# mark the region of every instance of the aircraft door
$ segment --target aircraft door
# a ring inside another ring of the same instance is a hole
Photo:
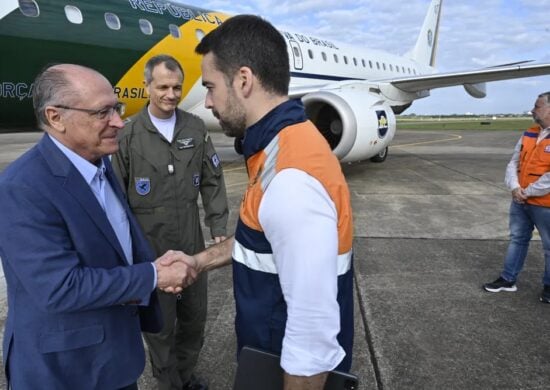
[[[289,39],[289,43],[291,48],[293,59],[294,66],[295,70],[302,70],[303,68],[303,59],[301,49],[299,45],[295,40],[291,39]]]

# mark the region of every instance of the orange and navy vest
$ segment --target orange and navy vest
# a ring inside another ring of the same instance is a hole
[[[338,259],[338,293],[337,299],[340,309],[340,332],[336,338],[347,355],[336,369],[350,371],[353,341],[353,278],[352,253],[353,224],[349,191],[338,160],[332,153],[328,144],[312,123],[307,120],[302,103],[298,100],[290,100],[278,106],[246,131],[242,146],[248,171],[249,183],[242,202],[235,237],[235,245],[233,251],[233,275],[236,306],[236,328],[238,351],[246,345],[277,353],[281,352],[287,317],[287,308],[280,284],[271,247],[263,232],[259,221],[258,212],[262,197],[275,175],[283,169],[294,168],[304,171],[316,179],[323,185],[336,207],[338,219],[338,236],[339,242]]]
[[[537,140],[541,129],[539,125],[534,125],[523,134],[518,167],[518,178],[521,188],[525,188],[530,184],[536,181],[544,174],[550,172],[550,135],[542,139],[537,145]],[[526,203],[546,207],[550,207],[550,194],[538,197],[529,197]]]

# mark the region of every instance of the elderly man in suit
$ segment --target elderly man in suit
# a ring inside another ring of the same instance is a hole
[[[123,125],[120,115],[123,107],[117,100],[107,79],[94,70],[77,65],[59,64],[45,69],[35,80],[33,101],[39,127],[46,132],[38,144],[9,166],[0,177],[0,253],[8,288],[8,315],[5,328],[3,351],[6,374],[12,389],[137,389],[136,381],[143,371],[145,360],[141,331],[158,332],[162,327],[155,287],[179,291],[197,275],[181,262],[174,262],[181,253],[170,251],[154,262],[154,255],[130,210],[114,177],[108,156],[118,150],[117,134]]]

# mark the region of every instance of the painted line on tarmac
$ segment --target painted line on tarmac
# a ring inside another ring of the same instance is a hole
[[[454,134],[450,134],[454,137],[450,138],[448,138],[437,140],[425,141],[407,144],[395,145],[391,145],[391,147],[396,148],[406,147],[411,146],[415,146],[429,144],[443,142],[451,141],[455,141],[459,140],[463,138],[461,135]]]
[[[241,167],[225,169],[225,168],[223,169],[224,173],[229,172],[233,172],[243,170],[246,168],[243,166],[241,166]]]
[[[243,186],[248,184],[248,181],[245,181],[241,182],[234,183],[228,184],[226,184],[226,188],[229,188],[239,186]]]

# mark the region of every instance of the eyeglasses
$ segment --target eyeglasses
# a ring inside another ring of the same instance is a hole
[[[104,108],[97,110],[88,109],[82,108],[71,107],[63,105],[54,105],[53,107],[64,109],[73,110],[84,112],[88,113],[89,115],[94,116],[100,120],[111,119],[113,114],[116,112],[119,116],[124,116],[126,106],[123,102],[119,102],[113,106],[104,107]]]

